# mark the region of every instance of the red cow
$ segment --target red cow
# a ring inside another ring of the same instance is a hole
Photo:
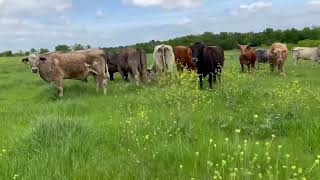
[[[197,66],[196,65],[192,60],[192,52],[190,48],[185,46],[176,46],[175,48],[174,46],[174,51],[175,59],[177,66],[178,70],[181,71],[185,68],[189,70],[197,70]]]
[[[241,53],[239,58],[242,69],[242,73],[244,70],[244,65],[247,65],[249,71],[253,68],[255,68],[255,63],[257,59],[255,49],[254,49],[250,47],[250,44],[246,45],[239,45],[238,43],[238,46],[240,50]]]

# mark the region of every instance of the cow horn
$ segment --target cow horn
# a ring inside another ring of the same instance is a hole
[[[252,43],[248,43],[247,46],[250,46],[251,44]]]

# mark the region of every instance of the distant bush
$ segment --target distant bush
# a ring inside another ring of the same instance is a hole
[[[144,43],[138,43],[134,45],[130,46],[131,47],[139,48],[143,49],[148,53],[152,53],[155,46],[161,44],[167,44],[173,46],[181,45],[188,46],[192,43],[201,41],[209,45],[221,46],[224,50],[230,50],[236,48],[237,43],[244,44],[251,43],[252,46],[259,47],[270,47],[273,43],[278,42],[289,44],[288,45],[290,49],[303,40],[307,41],[305,46],[317,46],[320,44],[318,39],[320,39],[320,27],[313,27],[311,28],[307,27],[301,30],[298,30],[294,28],[285,30],[275,30],[271,28],[268,28],[261,32],[250,32],[246,33],[234,32],[222,32],[218,33],[206,32],[202,34],[196,35],[188,35],[183,37],[179,37],[171,39],[164,41],[158,41],[152,40],[148,42]],[[113,48],[103,48],[109,50],[116,50],[124,47],[117,47]],[[308,39],[315,39],[313,40],[306,40]]]
[[[5,57],[12,57],[13,55],[12,51],[5,51],[1,53],[0,52],[0,56]]]
[[[320,40],[316,40],[306,39],[307,40],[303,40],[298,42],[298,46],[305,47],[316,47],[320,46]]]

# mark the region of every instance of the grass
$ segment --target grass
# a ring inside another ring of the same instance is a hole
[[[222,78],[222,83],[215,84],[214,90],[199,90],[196,74],[184,73],[174,78],[164,78],[153,84],[138,87],[131,83],[122,82],[118,76],[116,82],[110,82],[107,96],[95,92],[95,85],[91,79],[89,83],[74,81],[67,81],[65,87],[65,95],[63,99],[57,98],[57,90],[43,81],[16,58],[0,58],[0,179],[173,179],[320,179],[319,161],[320,155],[320,66],[312,66],[312,62],[302,62],[296,67],[290,57],[286,63],[287,78],[283,80],[277,72],[270,74],[268,65],[264,65],[250,73],[241,73],[236,51],[227,51],[226,56],[226,64]]]

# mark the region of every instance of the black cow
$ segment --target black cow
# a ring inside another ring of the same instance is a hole
[[[192,51],[192,60],[196,63],[197,67],[197,72],[199,76],[200,83],[200,87],[202,90],[203,86],[203,78],[205,78],[208,74],[209,76],[209,80],[208,80],[210,87],[211,90],[212,88],[212,79],[213,77],[215,83],[217,74],[220,82],[221,78],[221,75],[224,64],[225,57],[224,56],[224,51],[221,47],[211,46],[207,46],[202,43],[198,42],[193,44],[190,47]]]

